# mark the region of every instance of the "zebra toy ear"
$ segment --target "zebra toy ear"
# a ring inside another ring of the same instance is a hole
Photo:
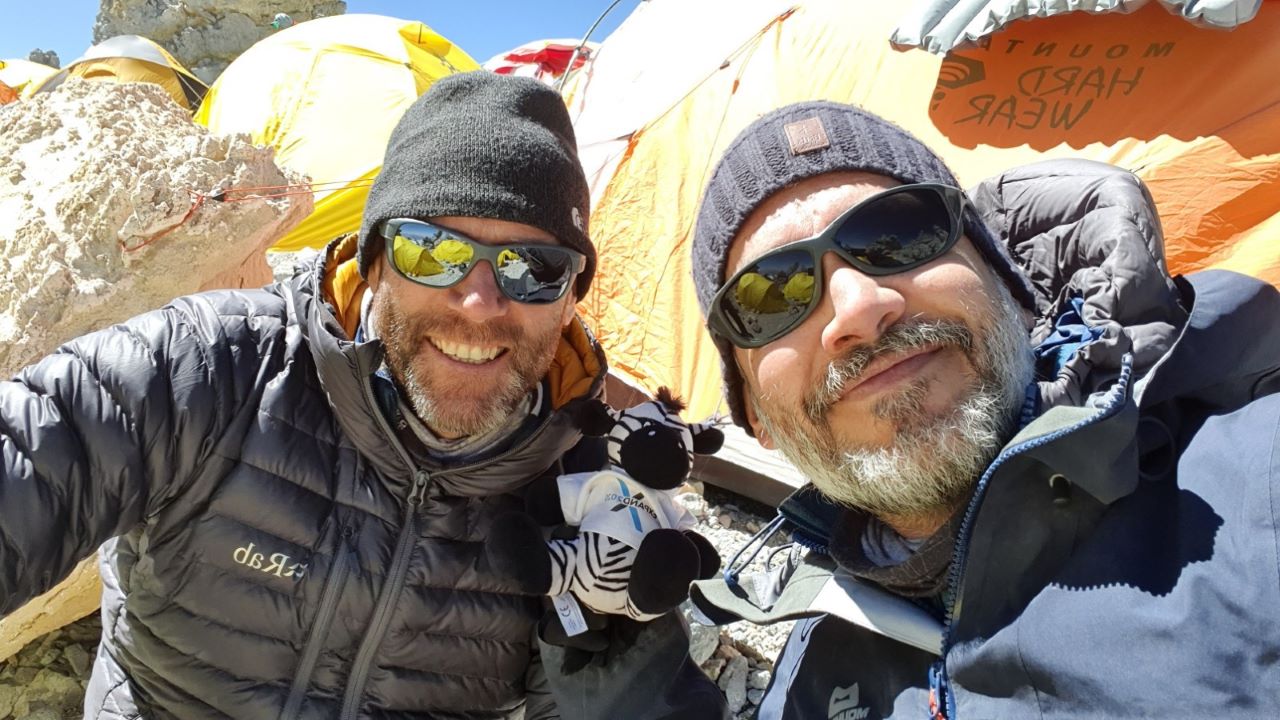
[[[566,408],[574,422],[584,435],[595,437],[601,437],[607,435],[618,422],[613,410],[605,403],[598,400],[592,399],[577,402]]]
[[[689,425],[693,440],[692,452],[702,455],[712,455],[719,451],[723,446],[725,439],[724,434],[713,420]]]

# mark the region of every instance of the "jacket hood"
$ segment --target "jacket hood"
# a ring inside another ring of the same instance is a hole
[[[1040,360],[1042,408],[1094,404],[1115,385],[1129,356],[1135,381],[1134,394],[1142,408],[1176,397],[1195,396],[1214,407],[1235,407],[1258,392],[1255,386],[1273,371],[1279,359],[1280,329],[1269,323],[1260,327],[1254,322],[1273,294],[1265,283],[1222,270],[1198,273],[1195,282],[1170,277],[1165,264],[1163,234],[1152,198],[1143,183],[1130,172],[1106,164],[1081,160],[1053,160],[1020,167],[983,182],[970,194],[981,215],[1004,242],[1033,285],[1038,316],[1030,336]],[[1237,342],[1240,337],[1256,338],[1252,343]]]
[[[1042,408],[1083,404],[1088,397],[1111,386],[1119,376],[1124,356],[1131,353],[1135,372],[1142,376],[1171,348],[1188,316],[1181,293],[1165,268],[1162,231],[1152,200],[1144,185],[1131,173],[1105,164],[1079,160],[1055,160],[1020,167],[983,182],[970,194],[980,213],[1005,244],[1030,281],[1035,294],[1037,320],[1031,332],[1032,346],[1037,348]]]
[[[571,400],[601,396],[607,366],[604,353],[585,324],[578,317],[565,328],[547,376],[553,410],[523,441],[493,458],[463,467],[415,468],[406,450],[400,445],[377,404],[369,379],[383,363],[384,346],[378,339],[359,343],[353,341],[360,314],[360,302],[368,285],[358,274],[355,234],[336,239],[312,263],[302,266],[287,284],[285,295],[304,330],[317,368],[317,374],[342,429],[365,459],[383,474],[407,485],[416,469],[429,470],[433,482],[450,494],[469,496],[493,495],[516,490],[555,462],[582,438],[564,408]]]

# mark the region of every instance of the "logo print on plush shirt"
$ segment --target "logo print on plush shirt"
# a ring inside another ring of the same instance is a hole
[[[869,708],[860,706],[860,694],[858,682],[846,688],[836,687],[830,697],[828,710],[829,720],[866,720],[871,712]]]
[[[251,542],[245,546],[238,547],[233,553],[233,561],[242,565],[261,572],[283,578],[302,579],[307,569],[307,565],[300,563],[293,562],[290,557],[282,553],[273,553],[267,556],[255,550],[255,544]]]
[[[609,510],[614,513],[626,508],[630,510],[633,524],[637,532],[643,532],[643,530],[636,508],[642,509],[656,521],[658,520],[656,512],[645,503],[643,493],[638,493],[634,496],[630,495],[628,487],[623,481],[619,480],[620,493],[608,493],[604,499],[617,503]]]

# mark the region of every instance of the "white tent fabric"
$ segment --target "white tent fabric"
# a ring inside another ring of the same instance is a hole
[[[592,188],[593,205],[604,188],[632,135],[655,119],[655,110],[675,107],[683,95],[702,78],[712,74],[743,44],[744,38],[752,38],[773,19],[798,5],[794,0],[735,0],[731,13],[718,0],[686,0],[682,2],[643,2],[606,40],[589,63],[572,78],[563,92],[569,103],[582,162]],[[607,82],[593,82],[596,77],[607,78]],[[662,45],[655,45],[655,38],[662,38]],[[581,102],[588,95],[591,103]],[[643,56],[645,63],[635,62]]]
[[[1147,4],[1148,0],[920,0],[908,13],[891,37],[892,42],[900,45],[921,47],[933,53],[944,54],[962,43],[975,42],[994,33],[1009,23],[1022,18],[1048,17],[1068,12],[1131,12]],[[1257,14],[1262,0],[1159,0],[1171,11],[1190,21],[1206,26],[1229,29],[1253,19]]]

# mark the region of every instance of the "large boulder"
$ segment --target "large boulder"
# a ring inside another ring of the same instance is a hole
[[[162,3],[151,0],[102,0],[94,31],[94,43],[122,34],[135,34],[150,38],[164,47],[204,82],[211,84],[227,65],[250,46],[275,31],[271,24],[277,13],[285,13],[296,23],[311,19],[346,13],[346,2],[331,0],[282,0],[266,3],[244,0],[168,0]]]
[[[55,90],[0,109],[0,269],[0,377],[8,377],[70,338],[158,307],[174,297],[207,288],[256,286],[272,281],[264,250],[311,212],[311,193],[285,194],[236,190],[243,188],[278,188],[306,181],[275,166],[273,149],[253,146],[246,135],[219,137],[194,124],[158,85],[91,82],[72,78]],[[27,641],[94,610],[100,591],[93,563],[86,560],[67,582],[0,622],[0,660],[9,656]]]

